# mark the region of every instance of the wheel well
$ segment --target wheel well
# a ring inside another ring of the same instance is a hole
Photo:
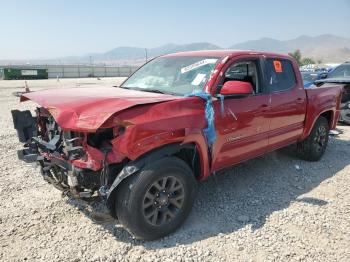
[[[200,160],[198,151],[196,146],[194,145],[193,144],[193,148],[183,148],[174,154],[174,156],[179,158],[186,162],[191,169],[196,178],[198,178],[200,175],[201,170],[200,169]]]
[[[162,157],[171,156],[177,157],[178,158],[184,161],[191,169],[196,178],[200,177],[201,172],[200,157],[198,150],[198,149],[195,143],[181,144],[176,143],[174,144],[169,144],[164,146],[160,148],[155,149],[152,151],[145,154],[144,156],[140,157],[141,158],[150,158],[154,159],[151,161],[155,161]]]
[[[321,116],[326,118],[330,128],[331,128],[333,117],[333,112],[331,111],[325,111],[327,112],[323,112],[320,116]]]
[[[130,166],[134,165],[132,173],[128,174],[124,177],[119,180],[119,182],[114,185],[114,181],[110,189],[109,197],[107,195],[107,206],[113,216],[116,217],[114,202],[115,201],[116,193],[121,184],[132,177],[147,163],[155,161],[161,158],[161,157],[172,156],[176,157],[184,161],[191,169],[196,179],[201,175],[200,163],[200,159],[199,155],[198,150],[195,144],[171,144],[155,150],[145,155],[137,160],[129,162],[127,165],[133,162],[135,162]],[[125,166],[115,180],[117,180],[120,175],[125,168]]]

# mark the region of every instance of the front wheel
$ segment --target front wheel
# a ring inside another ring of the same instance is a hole
[[[321,116],[317,120],[310,134],[306,139],[301,142],[297,143],[297,153],[300,158],[309,161],[317,161],[321,158],[325,151],[328,143],[329,133],[329,125],[327,119]]]
[[[147,165],[139,174],[130,177],[123,182],[118,190],[116,200],[116,212],[119,220],[126,229],[137,238],[141,239],[150,240],[156,239],[164,236],[174,231],[182,224],[189,214],[194,201],[197,187],[197,183],[191,170],[185,162],[175,157],[166,157],[152,164]]]

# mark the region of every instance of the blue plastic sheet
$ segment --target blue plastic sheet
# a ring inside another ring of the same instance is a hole
[[[210,94],[203,92],[197,92],[199,93],[194,93],[187,95],[190,97],[199,97],[204,100],[206,101],[205,106],[205,117],[207,122],[207,126],[203,131],[207,141],[208,147],[211,149],[216,139],[216,133],[214,121],[214,110],[212,101],[212,97]]]

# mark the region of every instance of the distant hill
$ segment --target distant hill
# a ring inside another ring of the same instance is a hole
[[[313,37],[304,35],[294,39],[282,41],[270,38],[264,38],[256,40],[248,41],[230,46],[229,49],[240,49],[247,50],[268,51],[282,53],[286,53],[291,52],[297,49],[301,50],[303,57],[309,57],[315,60],[320,60],[324,63],[340,63],[350,59],[350,39],[336,36],[329,34],[326,34]],[[90,63],[90,56],[93,63],[120,64],[127,64],[131,65],[144,63],[145,59],[145,49],[140,47],[118,47],[103,53],[92,53],[81,56],[67,57],[54,59],[25,61],[35,64],[36,63],[55,64],[58,60],[62,63]],[[170,53],[185,51],[205,50],[222,49],[222,47],[206,42],[201,42],[197,43],[193,43],[180,45],[176,44],[168,44],[158,47],[147,49],[148,58]],[[18,63],[24,61],[15,61],[0,61],[0,64],[11,63]]]
[[[350,39],[336,36],[329,34],[325,34],[313,37],[304,35],[294,39],[282,41],[270,38],[265,38],[244,42],[230,46],[229,49],[237,49],[263,51],[277,52],[286,54],[295,50],[300,49],[304,57],[309,57],[315,60],[320,60],[324,63],[328,62],[333,63],[340,63],[350,59]],[[91,54],[81,57],[77,57],[62,59],[63,61],[71,60],[75,61],[88,62],[90,56],[93,58],[94,62],[117,63],[122,61],[124,63],[143,63],[145,59],[145,49],[138,47],[118,47],[104,53],[97,53]],[[148,57],[153,57],[165,54],[183,51],[198,50],[206,50],[221,49],[223,48],[210,43],[205,42],[201,43],[193,43],[181,45],[173,44],[167,44],[159,47],[147,49]]]
[[[93,53],[80,57],[69,57],[60,59],[61,61],[74,62],[89,62],[90,55],[94,62],[103,63],[114,63],[123,62],[125,63],[130,62],[143,63],[145,59],[145,48],[135,47],[118,47],[104,53]],[[208,43],[192,43],[190,44],[179,45],[173,44],[167,44],[159,47],[147,49],[147,54],[149,58],[161,55],[178,52],[184,51],[207,50],[221,49],[221,47]]]
[[[266,51],[285,53],[291,52],[297,49],[301,50],[303,56],[309,57],[317,60],[321,60],[324,62],[343,62],[346,60],[350,60],[350,39],[335,36],[328,34],[318,36],[314,37],[306,36],[301,36],[297,38],[285,41],[281,41],[269,38],[264,38],[257,40],[240,43],[232,46],[229,48],[236,49],[244,49]]]

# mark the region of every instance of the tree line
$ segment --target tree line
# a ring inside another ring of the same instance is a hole
[[[302,66],[312,64],[316,64],[316,62],[312,59],[308,57],[302,57],[301,51],[298,49],[290,53],[287,53],[294,58],[295,58],[299,66]],[[320,60],[318,60],[317,63],[320,64],[323,62]]]

